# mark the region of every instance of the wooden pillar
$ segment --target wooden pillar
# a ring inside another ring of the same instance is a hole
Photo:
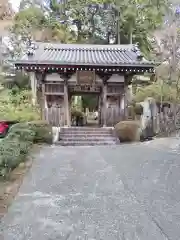
[[[69,126],[71,126],[71,117],[72,119],[71,112],[71,96],[68,92],[68,103],[69,117],[69,122],[70,122]]]
[[[133,74],[129,74],[125,76],[124,87],[124,115],[126,120],[128,117],[128,107],[130,99],[129,100],[130,95],[129,94],[129,90],[128,86],[132,83]]]
[[[98,122],[99,126],[101,126],[102,118],[102,113],[101,104],[102,100],[101,99],[101,95],[99,95],[98,100]]]
[[[103,96],[102,101],[103,99],[103,127],[106,127],[107,123],[107,83],[108,82],[104,81],[103,86]]]
[[[128,117],[128,101],[127,97],[128,91],[128,86],[125,85],[124,88],[124,116],[126,120]]]
[[[32,95],[32,104],[35,105],[36,105],[37,101],[37,81],[36,74],[34,72],[30,72],[30,80]]]
[[[64,83],[64,107],[65,115],[64,113],[65,117],[65,126],[69,126],[68,127],[71,125],[70,122],[69,106],[69,102],[68,91],[68,87],[67,80],[65,80]]]
[[[45,113],[46,115],[45,110],[45,96],[46,98],[45,93],[45,83],[42,83],[42,91],[41,95],[42,93],[41,98],[41,106],[42,116],[42,120],[46,120]]]

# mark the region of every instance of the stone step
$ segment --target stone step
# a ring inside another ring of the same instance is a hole
[[[83,136],[81,137],[86,136],[90,136],[90,137],[92,136],[99,137],[103,136],[101,137],[107,137],[112,136],[112,133],[100,133],[86,132],[85,133],[81,132],[67,132],[63,133],[64,132],[60,133],[60,136],[71,136],[69,137],[73,136],[77,136],[79,137]]]
[[[67,139],[62,140],[64,139],[60,140],[60,141],[65,142],[97,142],[97,140],[95,139],[71,139],[67,140]],[[117,140],[115,139],[99,139],[98,143],[99,142],[114,142]]]
[[[72,131],[75,132],[112,132],[112,129],[110,128],[99,128],[83,127],[71,127],[69,128],[61,128],[61,131],[64,132]]]
[[[72,143],[74,144],[68,143],[65,143],[61,144],[58,145],[62,146],[110,146],[115,144],[103,143],[83,143],[85,144],[77,143]]]
[[[116,137],[114,135],[113,137],[113,132],[112,128],[105,128],[85,127],[73,127],[65,128],[61,128],[61,131],[59,135],[59,141],[56,143],[64,146],[84,146],[107,145],[114,145],[118,142]]]
[[[111,136],[107,137],[97,136],[99,137],[91,136],[80,136],[82,137],[76,136],[71,136],[73,137],[66,136],[62,136],[61,135],[60,140],[63,140],[70,141],[68,140],[73,141],[71,140],[76,141],[82,141],[80,140],[85,141],[83,140],[94,141],[92,140],[97,141],[115,141],[116,139],[116,138]]]
[[[67,131],[62,131],[59,133],[64,134],[88,134],[86,135],[91,134],[112,134],[112,131],[74,131],[71,130]]]
[[[89,146],[104,145],[116,145],[116,141],[97,141],[99,142],[95,141],[58,141],[56,144],[63,146]]]

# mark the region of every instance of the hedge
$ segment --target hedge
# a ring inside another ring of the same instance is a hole
[[[140,141],[141,137],[141,133],[140,122],[138,121],[131,120],[127,121],[122,121],[116,124],[115,126],[115,130],[116,134],[120,141],[121,142],[127,142]]]
[[[48,123],[40,121],[35,122],[23,123],[18,123],[12,126],[9,130],[8,134],[5,138],[1,140],[0,145],[0,178],[4,178],[8,177],[10,172],[15,168],[22,162],[26,160],[27,156],[28,153],[31,148],[33,143],[52,143],[52,128]]]
[[[26,160],[26,156],[28,153],[32,145],[32,141],[26,140],[28,139],[28,135],[25,134],[29,132],[25,132],[23,136],[17,135],[17,137],[13,134],[9,134],[8,137],[5,138],[1,141],[0,146],[0,177],[2,177],[4,178],[8,176],[11,171],[15,168],[22,162]]]
[[[33,130],[35,132],[34,141],[34,143],[46,143],[50,144],[52,143],[53,135],[52,130],[52,126],[47,123],[48,122],[42,121],[31,121],[33,122],[29,122],[28,125],[32,131]]]
[[[15,135],[23,135],[27,132],[28,133],[29,131],[29,136],[30,140],[34,143],[46,143],[51,144],[52,142],[52,126],[50,125],[45,121],[31,121],[33,122],[23,123],[18,123],[11,127],[11,128],[8,135],[14,134]],[[32,133],[33,131],[33,135]]]

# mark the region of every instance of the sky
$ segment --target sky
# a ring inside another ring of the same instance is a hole
[[[20,0],[10,0],[10,4],[11,3],[14,10],[17,11],[20,3]]]

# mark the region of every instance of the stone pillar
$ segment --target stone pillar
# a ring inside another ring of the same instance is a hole
[[[103,87],[103,99],[102,97],[103,103],[103,127],[106,127],[107,123],[107,84],[108,83],[104,82]]]
[[[64,109],[65,113],[64,111],[65,121],[65,126],[69,126],[68,127],[71,125],[70,122],[69,106],[69,102],[68,91],[68,86],[67,81],[64,81]]]

